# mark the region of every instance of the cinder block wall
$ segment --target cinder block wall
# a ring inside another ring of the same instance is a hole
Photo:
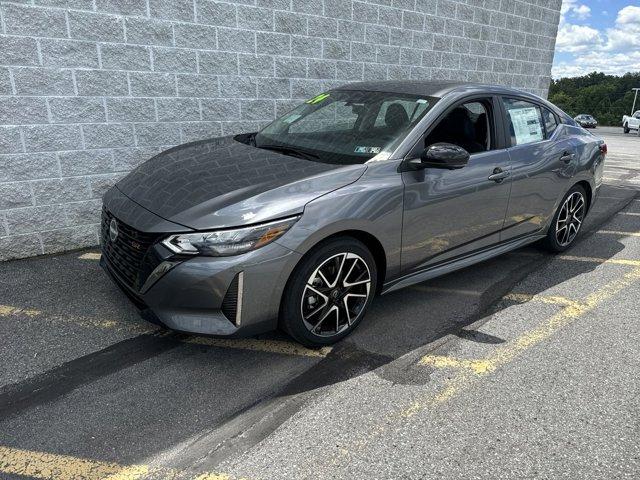
[[[545,96],[548,88],[561,0],[365,0],[31,0],[0,3],[0,260],[49,253],[96,244],[102,193],[139,162],[172,145],[204,138],[255,130],[298,102],[340,83],[364,79],[410,78],[471,80],[511,85]]]

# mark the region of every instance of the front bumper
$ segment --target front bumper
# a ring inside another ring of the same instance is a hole
[[[260,252],[260,259],[247,254],[236,257],[197,257],[177,263],[160,277],[146,292],[135,291],[125,284],[104,258],[100,263],[118,285],[139,309],[143,318],[175,330],[204,334],[231,336],[248,335],[276,329],[281,296],[289,274],[299,259],[300,255],[274,243],[252,253]],[[232,308],[226,308],[225,301]]]
[[[250,335],[276,329],[281,297],[288,278],[300,258],[300,254],[274,242],[257,250],[233,257],[181,257],[175,255],[159,243],[170,231],[153,236],[150,244],[141,255],[138,272],[132,280],[127,274],[128,270],[117,262],[130,260],[127,252],[119,257],[113,252],[118,245],[113,243],[103,227],[101,264],[120,288],[139,309],[143,318],[175,330],[195,333],[228,336]],[[105,207],[108,213],[120,221],[117,202],[108,202],[105,196]],[[129,200],[126,207],[128,213],[137,206]],[[125,242],[130,238],[124,235],[119,241]],[[124,231],[131,226],[122,222]],[[156,228],[146,226],[156,233]],[[126,219],[136,218],[129,214]],[[149,220],[148,211],[144,217]]]

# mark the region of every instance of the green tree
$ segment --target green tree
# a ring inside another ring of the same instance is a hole
[[[580,114],[589,114],[594,116],[601,125],[619,126],[623,115],[629,114],[632,107],[634,94],[630,89],[640,87],[640,72],[630,73],[620,76],[607,75],[600,72],[593,72],[584,76],[552,80],[549,92],[549,100],[572,116]],[[635,109],[640,109],[640,102]]]

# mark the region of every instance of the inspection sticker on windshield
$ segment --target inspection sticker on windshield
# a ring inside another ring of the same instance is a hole
[[[360,146],[356,146],[354,151],[356,152],[354,153],[372,154],[376,154],[380,153],[381,149],[381,147]]]
[[[310,104],[314,105],[321,102],[330,96],[330,94],[328,93],[322,93],[306,101],[307,104]]]

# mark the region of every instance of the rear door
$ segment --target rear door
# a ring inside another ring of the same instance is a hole
[[[569,136],[563,137],[557,116],[544,106],[526,99],[514,97],[503,97],[501,102],[505,117],[507,130],[506,135],[510,146],[508,150],[511,166],[511,194],[503,232],[501,239],[506,240],[528,235],[541,231],[553,213],[559,194],[567,189],[575,167],[577,148]]]
[[[471,152],[469,164],[461,169],[451,170],[435,168],[403,171],[402,175],[405,185],[402,262],[404,274],[411,274],[499,242],[500,232],[503,226],[510,190],[509,167],[509,156],[504,148],[503,123],[498,108],[498,99],[490,97],[468,99],[452,107],[421,139],[410,154],[410,158],[417,158],[425,147],[438,142],[455,143]]]

